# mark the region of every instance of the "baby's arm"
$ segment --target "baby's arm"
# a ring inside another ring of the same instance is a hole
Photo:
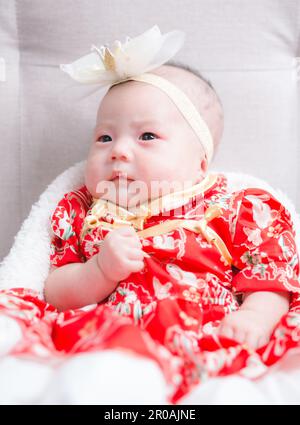
[[[51,271],[45,283],[45,297],[47,302],[53,305],[60,311],[83,307],[83,306],[100,302],[106,298],[116,287],[120,281],[126,278],[133,272],[139,271],[144,267],[142,246],[139,239],[134,230],[130,227],[125,227],[111,231],[105,238],[100,251],[85,263],[73,263],[62,266]]]
[[[293,225],[289,211],[275,198],[267,191],[257,188],[249,188],[234,193],[230,201],[230,207],[226,212],[230,214],[228,220],[232,237],[232,244],[230,249],[232,256],[232,289],[245,295],[243,302],[238,311],[231,313],[222,320],[219,333],[256,349],[267,344],[277,324],[289,309],[289,305],[292,292],[299,292],[299,257],[297,250]]]
[[[284,314],[288,312],[289,307],[290,295],[288,292],[279,292],[260,291],[256,292],[250,292],[245,295],[244,301],[239,310],[228,315],[222,320],[219,329],[219,334],[246,344],[255,349],[259,348],[267,343],[275,326]]]

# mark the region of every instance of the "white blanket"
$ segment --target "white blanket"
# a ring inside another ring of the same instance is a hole
[[[9,319],[0,315],[0,403],[87,403],[120,404],[126,403],[153,404],[166,403],[168,390],[158,367],[152,361],[116,350],[107,350],[102,353],[81,354],[64,361],[58,366],[47,365],[6,355],[20,336]],[[53,181],[32,207],[31,211],[15,238],[14,243],[9,253],[0,265],[0,289],[20,287],[30,288],[39,291],[42,298],[44,282],[49,272],[50,236],[50,216],[58,202],[65,193],[79,187],[84,184],[83,173],[85,162],[83,161],[68,169]],[[255,382],[238,375],[212,379],[200,385],[181,402],[183,403],[201,404],[246,403],[300,403],[300,352],[295,351]],[[261,187],[275,195],[290,211],[295,225],[297,244],[300,252],[300,219],[292,203],[281,191],[272,189],[266,182],[244,174],[224,173],[228,176],[229,190],[233,191],[248,187]]]

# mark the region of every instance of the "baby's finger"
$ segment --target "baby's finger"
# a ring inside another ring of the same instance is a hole
[[[119,235],[123,236],[127,238],[133,238],[139,241],[141,241],[140,240],[139,236],[138,236],[136,231],[133,226],[128,226],[130,225],[122,227],[118,229],[117,228]]]
[[[245,330],[237,328],[234,332],[234,336],[233,339],[240,343],[242,343],[246,342],[246,340],[247,334]]]
[[[219,332],[219,335],[226,337],[230,339],[233,339],[234,334],[234,330],[233,330],[232,326],[230,326],[226,324],[222,324],[219,329],[218,334]]]
[[[142,244],[139,238],[136,234],[131,234],[133,235],[125,235],[124,237],[122,236],[123,239],[121,240],[127,245],[125,246],[130,246],[133,250],[133,248],[142,249]]]
[[[128,250],[126,254],[127,254],[127,258],[131,260],[143,261],[144,255],[143,251],[140,249],[133,248],[133,249]]]
[[[259,334],[258,336],[257,332],[249,331],[246,336],[245,341],[246,344],[251,348],[255,350],[257,349],[259,340]]]
[[[128,237],[129,236],[135,235],[136,233],[133,227],[129,225],[127,226],[126,224],[126,226],[116,229],[117,233],[120,235]]]
[[[269,337],[268,337],[264,335],[265,336],[260,336],[258,340],[258,343],[257,348],[260,348],[266,345],[266,343],[267,345],[269,341]]]
[[[128,271],[133,272],[137,272],[143,270],[145,265],[143,261],[129,260],[128,263]]]
[[[138,235],[135,233],[130,239],[132,242],[136,244],[136,246],[140,248],[141,250],[142,246],[142,243]]]

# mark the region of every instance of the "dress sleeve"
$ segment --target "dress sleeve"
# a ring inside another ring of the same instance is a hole
[[[300,293],[299,270],[299,259],[295,239],[295,234],[290,214],[284,206],[267,191],[260,189],[247,189],[236,193],[234,203],[236,207],[233,217],[231,230],[232,238],[232,251],[234,276],[232,284],[233,290],[237,293],[249,291],[283,291]]]
[[[78,214],[75,203],[73,203],[67,193],[57,205],[54,212],[51,217],[51,229],[52,233],[50,251],[50,262],[52,266],[59,267],[69,263],[84,262],[83,257],[80,251],[78,233],[75,220]]]

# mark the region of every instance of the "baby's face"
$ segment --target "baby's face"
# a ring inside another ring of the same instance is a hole
[[[112,87],[105,96],[99,107],[93,140],[89,152],[85,174],[85,184],[92,195],[96,198],[102,197],[125,207],[130,207],[138,192],[140,203],[170,192],[167,184],[160,185],[160,193],[157,193],[155,182],[175,182],[176,190],[181,190],[199,182],[203,179],[206,169],[206,162],[202,147],[193,131],[171,100],[159,89],[149,84],[131,81]],[[104,195],[102,182],[109,182],[110,187],[115,188],[115,194],[109,192]],[[144,187],[145,191],[139,188]]]

